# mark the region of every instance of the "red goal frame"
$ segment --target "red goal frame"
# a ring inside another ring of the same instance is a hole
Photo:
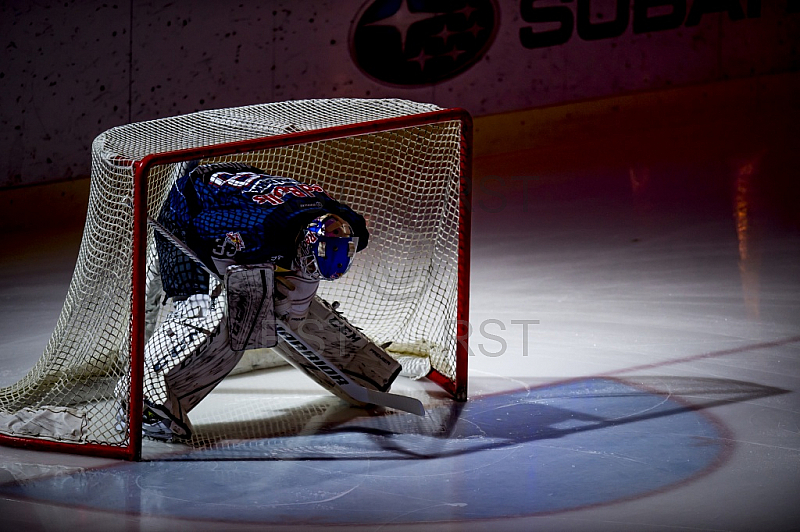
[[[0,444],[36,450],[64,452],[137,461],[142,458],[142,423],[145,332],[145,285],[147,250],[147,212],[148,174],[154,166],[198,159],[256,151],[388,131],[410,127],[448,122],[461,122],[458,245],[456,323],[456,364],[454,381],[434,370],[426,376],[458,401],[467,400],[467,380],[469,320],[472,148],[472,119],[467,110],[452,108],[397,117],[265,137],[148,155],[136,161],[128,162],[134,169],[133,196],[133,226],[131,319],[130,372],[129,440],[126,446],[65,442],[0,434]]]

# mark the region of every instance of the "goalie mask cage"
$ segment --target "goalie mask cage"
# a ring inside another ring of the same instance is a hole
[[[389,352],[396,357],[410,356],[430,367],[427,376],[458,400],[466,400],[469,272],[471,119],[465,111],[400,100],[337,99],[293,101],[200,112],[117,127],[100,134],[93,143],[89,209],[76,267],[59,320],[41,358],[22,380],[0,391],[0,443],[136,460],[141,457],[141,425],[146,271],[155,254],[152,228],[148,227],[147,216],[156,217],[181,166],[188,161],[212,162],[233,161],[249,163],[270,174],[320,184],[330,195],[366,217],[371,236],[369,246],[357,256],[349,273],[338,281],[320,283],[319,296],[339,303],[343,314],[378,344],[390,343]],[[119,401],[114,392],[120,381],[128,393],[127,428],[118,423]]]

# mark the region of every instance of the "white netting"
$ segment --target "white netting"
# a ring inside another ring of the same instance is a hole
[[[58,324],[38,364],[19,382],[0,391],[0,435],[118,446],[129,445],[129,435],[116,427],[117,404],[113,395],[114,384],[130,372],[134,164],[149,155],[437,111],[436,106],[399,100],[338,100],[298,101],[201,112],[113,128],[99,135],[93,143],[90,199],[86,225],[75,272]],[[350,272],[341,280],[320,285],[320,296],[341,303],[341,311],[379,344],[391,341],[394,354],[426,357],[434,369],[451,382],[456,378],[456,304],[458,296],[459,199],[463,145],[461,121],[444,121],[429,121],[398,129],[345,136],[337,134],[323,140],[256,151],[239,146],[236,153],[204,159],[200,162],[239,161],[254,165],[271,174],[313,181],[323,186],[329,194],[366,217],[371,235],[369,248],[359,254]],[[175,164],[156,165],[148,174],[148,213],[155,218],[177,173]],[[56,421],[38,425],[29,421],[34,414],[58,411]],[[153,257],[152,234],[148,234],[148,256]]]

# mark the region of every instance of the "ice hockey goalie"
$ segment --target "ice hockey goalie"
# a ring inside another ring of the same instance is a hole
[[[268,175],[254,167],[238,163],[200,165],[184,164],[155,222],[157,259],[148,273],[148,322],[145,355],[143,430],[146,436],[166,440],[189,439],[193,433],[188,413],[228,375],[247,349],[270,347],[325,388],[353,404],[383,404],[421,413],[422,408],[410,399],[386,393],[401,369],[398,363],[356,329],[334,307],[315,296],[320,281],[334,281],[346,274],[357,252],[367,247],[369,235],[363,217],[329,196],[319,185]],[[153,317],[158,302],[166,298],[172,302],[172,311],[156,325]]]

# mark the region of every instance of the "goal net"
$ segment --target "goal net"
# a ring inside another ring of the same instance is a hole
[[[147,216],[157,217],[171,186],[187,161],[248,163],[269,174],[318,183],[333,197],[366,217],[370,234],[369,246],[358,255],[347,275],[335,282],[319,284],[319,296],[339,303],[339,310],[378,344],[382,345],[410,371],[437,383],[458,400],[466,400],[469,266],[469,198],[471,121],[467,112],[401,100],[332,99],[283,102],[201,112],[115,127],[97,136],[92,146],[92,175],[87,220],[75,270],[58,324],[36,366],[16,384],[0,389],[0,442],[38,448],[135,459],[141,454],[141,405],[146,302],[159,295],[147,293],[147,272],[156,256],[153,232],[147,223]],[[115,389],[127,389],[130,407],[121,411]]]

